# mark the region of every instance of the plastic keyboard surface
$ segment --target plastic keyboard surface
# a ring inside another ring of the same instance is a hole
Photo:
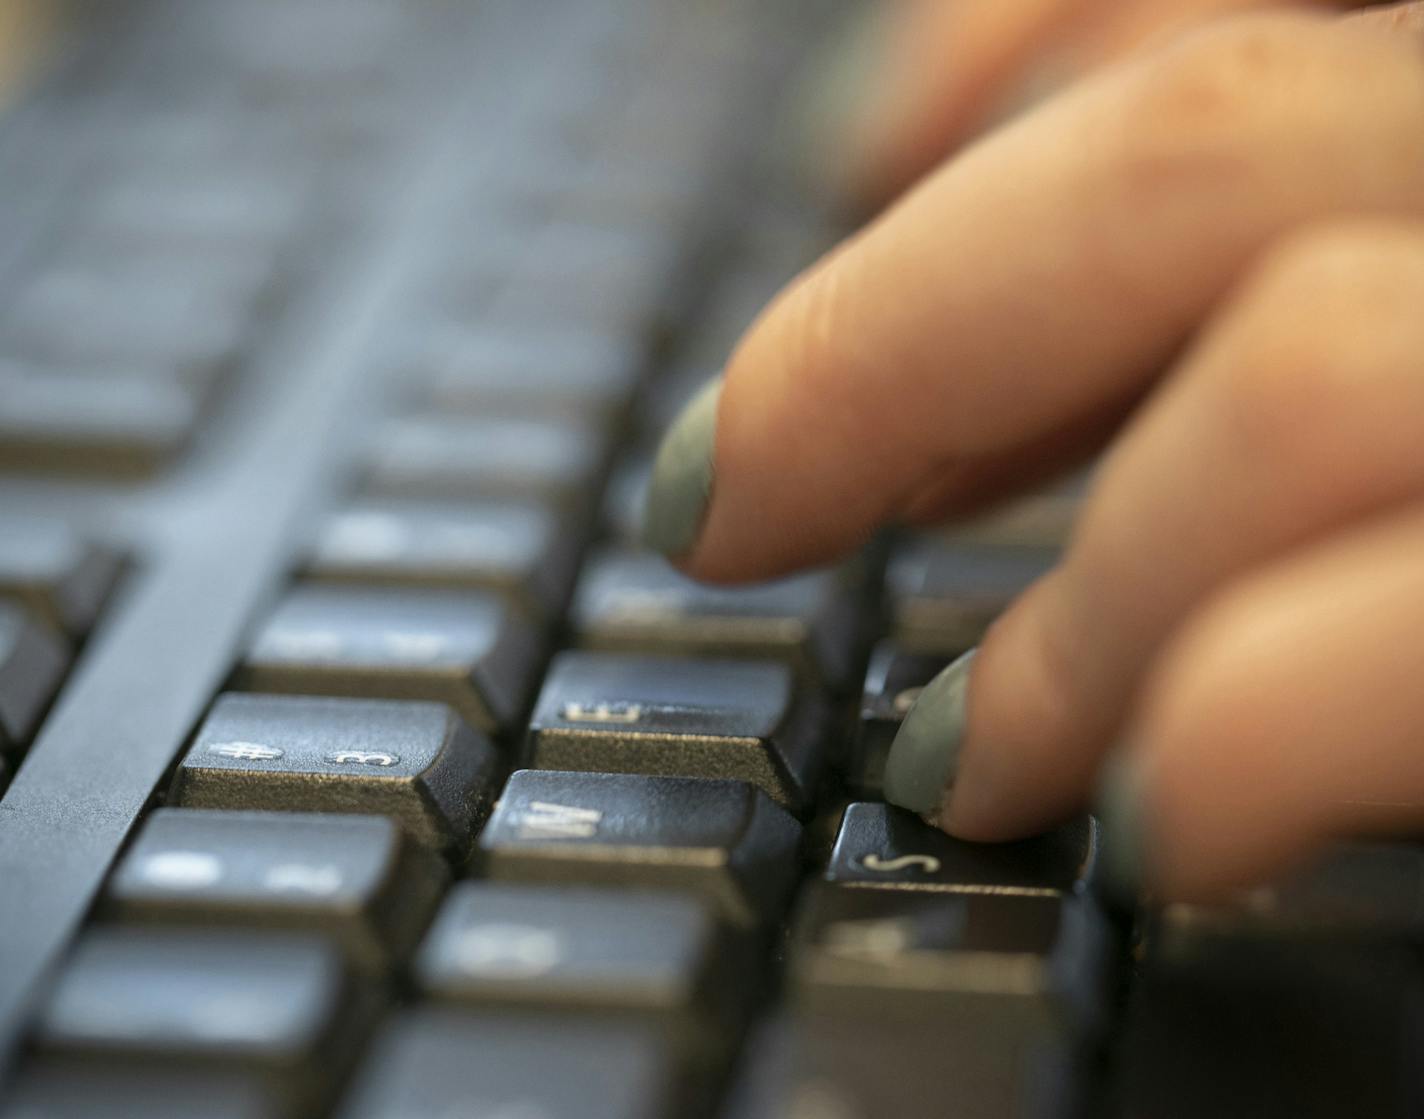
[[[125,0],[88,9],[59,65],[0,126],[0,1119],[323,1117],[342,1119],[1026,1119],[1417,1115],[1424,852],[1409,845],[1351,846],[1302,877],[1218,910],[1104,907],[1093,889],[1099,834],[1088,817],[1026,842],[987,847],[956,842],[879,799],[885,751],[914,695],[1055,558],[1075,497],[1062,491],[961,531],[879,540],[848,564],[752,589],[700,588],[635,546],[636,510],[657,434],[719,364],[759,304],[845,232],[798,178],[781,113],[836,4],[614,0]]]

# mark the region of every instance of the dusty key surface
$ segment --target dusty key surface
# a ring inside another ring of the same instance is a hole
[[[492,744],[443,705],[383,700],[228,694],[217,701],[175,774],[171,800],[188,807],[382,814],[399,822],[418,841],[455,859],[463,856],[487,808],[498,763]]]
[[[670,1099],[671,1062],[655,1029],[632,1023],[552,1021],[426,1008],[399,1018],[378,1037],[359,1077],[338,1113],[339,1119],[388,1119],[394,1115],[414,1119],[451,1119],[456,1116],[556,1119],[661,1119]]]
[[[602,650],[783,658],[812,678],[834,687],[845,686],[854,657],[857,633],[854,596],[838,571],[816,571],[761,585],[731,588],[709,586],[684,577],[660,557],[643,553],[609,551],[596,555],[585,565],[570,612],[581,646]]]
[[[722,962],[722,935],[709,908],[690,896],[669,893],[600,890],[467,881],[451,892],[424,942],[414,968],[418,985],[430,997],[473,1006],[643,1014],[674,1026],[709,1015],[723,1000],[714,985]]]
[[[533,768],[738,779],[754,784],[795,813],[809,808],[827,753],[825,711],[818,697],[783,663],[568,652],[558,655],[551,664],[531,719],[526,759]]]
[[[825,880],[852,888],[880,888],[912,891],[1022,895],[1070,893],[1091,875],[1096,853],[1096,823],[1088,816],[1045,835],[1012,843],[976,844],[954,839],[906,810],[881,803],[854,803],[845,810]]]
[[[792,817],[757,789],[738,781],[524,770],[512,775],[479,842],[489,876],[500,880],[615,885],[686,890],[708,899],[725,920],[751,927],[778,915],[797,873],[796,850],[801,830]]]
[[[394,820],[376,816],[210,810],[160,809],[153,811],[111,878],[103,913],[111,920],[135,924],[309,929],[331,935],[361,965],[376,969],[411,952],[448,880],[448,871],[434,853],[409,839]]]
[[[329,517],[318,535],[306,570],[309,579],[399,586],[494,589],[532,612],[546,615],[558,609],[569,589],[576,553],[574,536],[547,505],[535,502],[491,501],[469,502],[366,499],[352,504]]]
[[[471,725],[482,730],[506,730],[526,702],[537,650],[537,639],[530,622],[489,592],[307,584],[290,591],[258,630],[236,680],[245,690],[302,694],[429,700],[450,704]]]

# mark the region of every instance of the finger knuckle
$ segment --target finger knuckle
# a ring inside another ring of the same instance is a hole
[[[1410,364],[1395,360],[1398,350],[1424,342],[1418,311],[1424,292],[1424,239],[1412,246],[1397,228],[1344,223],[1306,230],[1285,240],[1265,256],[1245,288],[1227,343],[1234,352],[1220,367],[1219,380],[1234,424],[1248,444],[1269,455],[1321,457],[1335,441],[1350,441],[1378,426],[1380,408],[1393,408],[1397,395],[1389,386]]]
[[[1307,103],[1300,93],[1334,81],[1339,68],[1334,48],[1315,19],[1276,15],[1239,19],[1193,36],[1158,57],[1154,65],[1140,71],[1136,87],[1124,102],[1121,132],[1122,180],[1138,201],[1148,204],[1164,200],[1183,185],[1195,188],[1205,181],[1226,188],[1257,171],[1270,150],[1259,138],[1295,107]]]

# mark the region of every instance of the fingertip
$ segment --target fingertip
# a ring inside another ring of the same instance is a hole
[[[928,817],[937,815],[955,778],[959,751],[965,733],[968,684],[974,653],[972,649],[944,669],[923,689],[903,721],[892,743],[886,762],[884,777],[884,792],[887,802]]]

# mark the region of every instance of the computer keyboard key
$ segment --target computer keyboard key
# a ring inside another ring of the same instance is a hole
[[[855,599],[840,572],[818,571],[767,584],[728,589],[695,582],[670,567],[661,557],[649,554],[608,552],[588,561],[576,590],[570,616],[580,645],[592,649],[640,652],[775,657],[787,660],[810,677],[834,687],[845,686],[855,661],[858,630]]]
[[[960,894],[848,889],[822,884],[813,887],[797,919],[789,955],[794,1003],[803,1013],[868,1020],[920,1021],[926,1029],[997,1029],[1024,1034],[1091,1035],[1101,1024],[1109,991],[1109,944],[1103,919],[1085,897]]]
[[[433,1007],[405,1013],[379,1035],[336,1116],[340,1119],[526,1119],[661,1119],[669,1114],[673,1066],[664,1041],[655,1029],[644,1024],[504,1016]]]
[[[60,685],[68,668],[69,654],[64,640],[32,617],[18,602],[0,597],[0,752],[26,745],[36,730],[41,716]]]
[[[681,894],[551,887],[471,881],[459,884],[445,902],[420,951],[414,968],[418,987],[429,997],[480,1007],[643,1015],[685,1028],[720,1011],[738,977],[727,974],[723,938],[714,916],[697,899]]]
[[[464,724],[448,707],[435,703],[337,698],[226,694],[217,700],[174,776],[170,801],[191,808],[380,814],[398,821],[416,840],[457,860],[466,854],[490,799],[498,758],[489,740]]]
[[[384,585],[487,589],[499,592],[532,612],[548,615],[559,610],[571,584],[577,554],[576,543],[551,508],[532,502],[458,502],[365,500],[330,515],[317,537],[306,571],[310,579]]]
[[[36,617],[54,629],[78,640],[89,631],[118,579],[122,562],[119,554],[84,537],[80,532],[62,521],[50,519],[6,517],[5,533],[0,538],[0,597],[16,599]]]
[[[868,662],[860,709],[859,722],[846,773],[847,784],[858,794],[877,798],[882,795],[885,761],[901,723],[923,687],[932,681],[952,660],[948,656],[905,652],[888,640],[875,645]]]
[[[469,724],[486,731],[507,730],[525,706],[538,651],[533,624],[497,596],[485,591],[303,584],[288,592],[257,632],[236,678],[240,687],[250,691],[428,700],[450,704]]]
[[[783,662],[657,657],[610,653],[564,652],[553,660],[531,719],[526,760],[531,768],[739,779],[755,785],[794,813],[809,808],[825,757],[826,723],[823,706]]]
[[[255,1071],[274,1087],[310,1105],[321,1098],[329,1080],[344,1067],[363,1028],[363,998],[346,971],[339,952],[321,938],[294,934],[177,931],[106,928],[86,932],[61,970],[38,1015],[33,1038],[39,1050],[48,1054],[125,1061],[134,1065],[173,1070],[196,1067]]]
[[[395,822],[385,817],[161,808],[152,812],[111,877],[102,911],[106,918],[125,924],[304,929],[329,935],[360,965],[371,970],[410,954],[421,935],[448,880],[448,870],[434,854],[409,839]]]
[[[167,463],[186,446],[199,418],[199,401],[190,386],[157,376],[102,373],[53,372],[0,366],[0,470],[13,470],[126,477],[146,475]]]
[[[886,574],[886,590],[893,621],[893,635],[902,649],[954,657],[978,644],[987,628],[1022,591],[1057,564],[1059,549],[952,545],[928,536],[909,543],[892,556]]]
[[[908,811],[882,803],[854,803],[845,811],[825,879],[845,887],[950,893],[1021,895],[1070,893],[1090,876],[1096,853],[1096,824],[1087,816],[1044,835],[1020,841],[996,844],[976,844],[952,838]]]
[[[796,852],[801,830],[793,818],[756,788],[739,781],[522,770],[510,777],[479,842],[490,879],[538,883],[617,885],[695,892],[714,905],[723,919],[746,928],[776,917],[784,906],[797,873]]]
[[[413,406],[423,412],[474,416],[551,417],[586,423],[591,416],[606,424],[616,419],[632,395],[642,368],[639,348],[614,333],[566,328],[533,332],[472,327],[463,322],[420,332],[418,341],[394,365],[392,373],[409,394]]]
[[[156,1119],[280,1119],[282,1112],[274,1095],[254,1074],[222,1070],[179,1070],[131,1068],[120,1061],[52,1058],[28,1060],[12,1081],[7,1099],[0,1103],[0,1119]]]
[[[720,1119],[1032,1119],[1083,1119],[1094,1112],[1082,1110],[1088,1082],[1081,1063],[1075,1063],[1071,1046],[1052,1041],[1028,1044],[1008,1031],[976,1028],[961,1018],[933,1032],[876,1017],[863,1020],[772,1020],[746,1045],[746,1060]]]
[[[378,434],[369,459],[365,481],[368,492],[383,496],[466,499],[488,498],[551,501],[570,511],[583,508],[602,472],[605,449],[602,438],[587,423],[534,419],[487,418],[450,417],[394,420]]]
[[[1238,904],[1221,907],[1171,905],[1147,919],[1137,972],[1124,1017],[1119,1069],[1119,1102],[1112,1114],[1127,1119],[1193,1119],[1207,1115],[1231,1119],[1324,1119],[1336,1116],[1402,1117],[1417,1115],[1424,1085],[1417,1056],[1424,1017],[1424,982],[1418,958],[1418,910],[1399,921],[1419,900],[1416,882],[1400,897],[1382,897],[1364,908],[1378,908],[1384,921],[1361,920],[1359,887],[1373,876],[1356,860],[1354,882],[1340,899],[1339,882],[1310,884],[1308,874],[1290,887],[1299,898],[1278,910],[1274,888],[1246,895]],[[1374,885],[1388,883],[1403,865],[1375,868]],[[1324,891],[1308,904],[1300,895],[1321,886]]]
[[[8,351],[47,366],[94,369],[101,377],[107,369],[153,370],[198,389],[205,387],[232,361],[251,313],[246,301],[213,286],[212,279],[219,276],[217,261],[144,258],[131,253],[107,254],[77,252],[28,284],[17,300],[9,305],[0,326],[0,344]]]

